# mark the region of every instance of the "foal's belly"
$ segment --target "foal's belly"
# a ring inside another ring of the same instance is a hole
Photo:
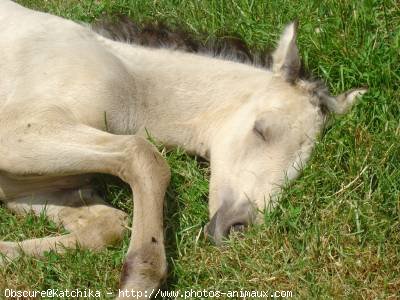
[[[86,185],[90,182],[92,175],[88,174],[58,177],[17,177],[10,174],[5,174],[0,171],[0,201],[5,203],[13,201],[13,199],[31,195],[39,194],[43,192],[49,192],[80,187]]]

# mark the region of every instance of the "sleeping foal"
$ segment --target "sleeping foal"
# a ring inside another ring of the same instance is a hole
[[[47,216],[70,232],[61,236],[32,239],[19,242],[0,242],[0,252],[11,258],[18,256],[21,251],[38,257],[50,249],[61,251],[66,247],[75,247],[77,243],[83,248],[100,249],[121,239],[126,225],[126,214],[108,205],[90,186],[91,173],[104,173],[117,176],[132,186],[134,203],[132,236],[124,266],[121,288],[146,292],[156,289],[165,277],[167,269],[163,233],[163,201],[170,177],[170,171],[164,159],[145,138],[147,132],[167,146],[179,146],[210,161],[211,171],[209,202],[210,221],[205,231],[218,244],[233,230],[240,230],[252,223],[262,221],[262,211],[274,207],[274,197],[285,180],[293,180],[307,161],[329,112],[341,114],[346,112],[358,95],[364,93],[362,89],[350,91],[336,97],[330,96],[326,88],[319,83],[301,78],[299,53],[296,44],[296,26],[292,23],[285,28],[272,57],[270,68],[262,67],[265,59],[254,57],[241,43],[217,42],[209,47],[196,45],[191,41],[173,32],[144,31],[131,26],[132,44],[110,39],[104,36],[117,37],[112,30],[98,28],[99,34],[89,28],[59,17],[27,9],[11,1],[3,0],[0,5],[0,200],[12,211],[23,214],[30,210],[38,214],[45,209]],[[213,54],[205,55],[206,49],[211,47]]]

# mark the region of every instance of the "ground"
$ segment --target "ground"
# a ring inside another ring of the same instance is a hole
[[[400,65],[399,57],[400,41],[400,8],[397,0],[367,1],[232,1],[195,1],[173,0],[155,1],[127,0],[103,1],[19,0],[24,5],[79,21],[91,22],[102,14],[122,13],[139,22],[156,20],[181,27],[203,38],[225,34],[238,34],[253,48],[273,48],[284,24],[296,18],[299,22],[299,49],[306,66],[316,76],[326,81],[332,93],[336,94],[350,88],[369,86],[369,92],[346,116],[333,118],[320,137],[310,163],[296,182],[284,188],[279,205],[275,211],[265,215],[265,224],[251,229],[242,237],[234,237],[219,249],[203,238],[202,229],[207,221],[208,166],[178,150],[164,152],[172,170],[172,181],[166,201],[166,225],[169,278],[165,288],[169,290],[221,290],[293,291],[293,299],[398,299],[400,295]],[[123,259],[129,240],[128,234],[123,242],[99,253],[83,250],[70,250],[65,254],[48,253],[44,259],[22,257],[0,270],[0,291],[7,288],[36,290],[57,289],[84,289],[101,290],[106,300],[105,291],[116,291]],[[42,216],[16,217],[0,206],[0,240],[19,240],[64,232]],[[128,211],[132,212],[129,188],[112,178],[98,177],[98,186],[110,202]]]

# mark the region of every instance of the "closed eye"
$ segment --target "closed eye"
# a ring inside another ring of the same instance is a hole
[[[267,141],[262,130],[257,126],[254,126],[253,129],[253,131],[256,135],[257,136],[263,140],[263,141]]]

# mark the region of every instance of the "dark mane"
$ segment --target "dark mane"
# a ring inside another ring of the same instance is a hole
[[[205,54],[212,56],[247,64],[262,68],[269,69],[272,65],[272,57],[269,51],[255,51],[249,48],[245,42],[238,36],[230,35],[225,35],[207,39],[205,35],[196,38],[186,31],[168,26],[163,23],[158,22],[141,25],[135,23],[129,18],[123,15],[111,16],[113,17],[106,16],[95,22],[91,26],[94,31],[108,38],[118,41],[126,42],[154,48],[168,48],[185,52]],[[307,89],[313,97],[318,99],[317,103],[323,112],[327,110],[324,104],[326,99],[331,97],[327,88],[323,81],[314,79],[310,73],[304,68],[304,64],[301,64],[299,78],[308,82]]]
[[[112,17],[104,17],[92,24],[92,29],[96,32],[108,38],[119,41],[127,42],[149,47],[160,48],[167,48],[194,53],[200,53],[235,61],[254,65],[268,69],[271,65],[272,59],[268,52],[264,51],[251,51],[246,44],[239,36],[229,35],[206,39],[195,38],[189,33],[183,30],[170,27],[160,22],[142,25],[136,24],[132,20],[125,16],[120,15]],[[202,40],[208,40],[203,43]]]

